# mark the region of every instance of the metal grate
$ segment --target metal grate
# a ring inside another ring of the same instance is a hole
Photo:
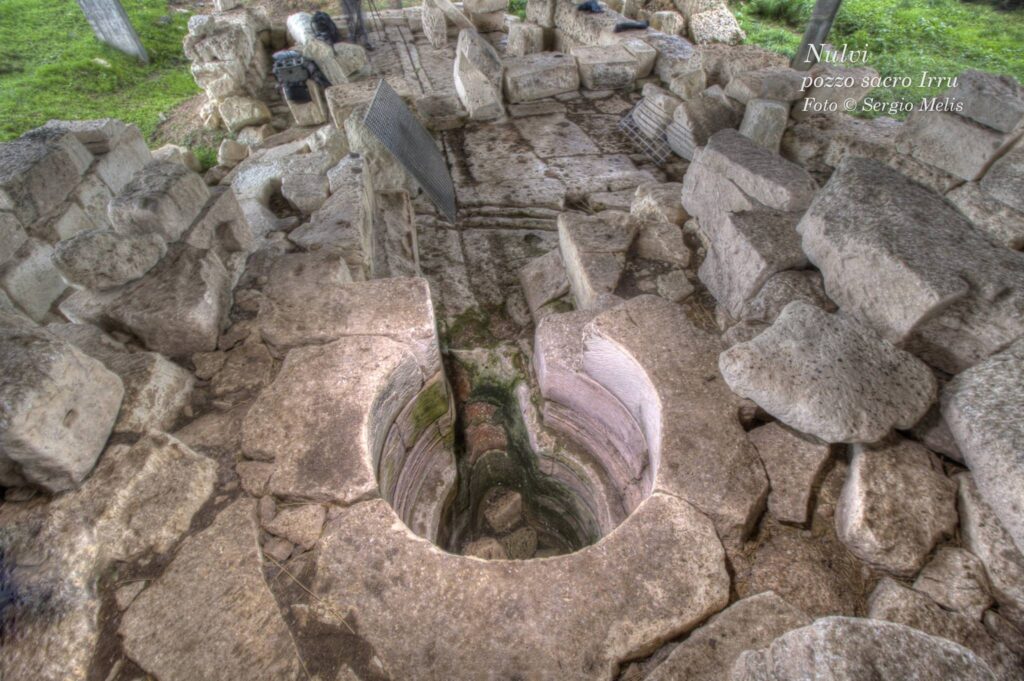
[[[417,182],[434,204],[451,223],[455,223],[457,210],[454,185],[445,159],[432,136],[421,124],[398,94],[382,79],[379,83],[372,101],[365,115],[363,122],[385,147],[392,153]]]
[[[637,122],[636,116],[642,115],[641,106],[644,100],[640,100],[620,121],[618,127],[631,141],[636,147],[656,164],[661,165],[668,159],[672,152],[663,128],[657,137],[653,138],[644,133],[640,128]]]

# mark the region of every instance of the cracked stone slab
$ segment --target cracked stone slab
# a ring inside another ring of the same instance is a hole
[[[681,496],[711,517],[722,539],[733,541],[746,537],[764,508],[768,493],[768,482],[758,456],[738,421],[738,400],[719,377],[716,362],[722,347],[718,338],[694,326],[680,306],[654,296],[640,296],[599,314],[585,329],[583,365],[586,373],[613,394],[635,418],[644,432],[656,475],[653,489]]]
[[[852,681],[856,679],[913,679],[917,681],[943,681],[954,678],[964,681],[996,681],[992,672],[980,657],[957,643],[899,624],[868,619],[841,617],[828,617],[817,620],[811,625],[790,631],[778,638],[765,649],[743,652],[732,669],[731,681],[794,681],[813,678],[817,681]]]
[[[1010,534],[1018,549],[1024,551],[1024,422],[1020,419],[1024,409],[1024,340],[1019,340],[1006,349],[956,376],[942,391],[942,413],[982,496],[999,518],[1001,523]]]
[[[275,470],[269,481],[269,491],[282,498],[350,503],[379,495],[375,471],[392,422],[423,386],[422,374],[409,347],[385,337],[367,335],[344,338],[331,343],[290,350],[276,379],[262,393],[246,415],[242,430],[242,450],[250,459],[275,461]]]
[[[943,199],[876,161],[847,155],[797,226],[807,256],[822,272],[827,293],[843,310],[871,327],[890,342],[901,343],[933,365],[949,373],[958,373],[1002,348],[1024,332],[1024,256],[993,243]]]
[[[979,558],[964,549],[953,547],[940,547],[918,575],[913,585],[914,589],[928,595],[934,601],[946,609],[956,611],[975,621],[981,621],[984,612],[994,603],[984,565]]]
[[[625,267],[627,252],[636,234],[637,227],[629,218],[629,214],[616,211],[606,211],[593,216],[568,213],[563,213],[558,216],[559,243],[562,260],[577,308],[583,310],[599,309],[615,290]]]
[[[368,501],[343,510],[325,526],[312,592],[332,606],[349,612],[388,670],[397,678],[480,679],[495,675],[541,677],[558,668],[566,678],[613,678],[621,659],[647,654],[672,637],[685,633],[726,604],[729,590],[723,551],[709,520],[680,499],[658,494],[650,498],[628,519],[596,545],[566,556],[530,561],[489,561],[449,554],[411,534],[382,500]],[[641,572],[648,577],[642,582],[634,577]],[[449,632],[439,640],[438,631]]]
[[[415,355],[426,375],[434,375],[441,365],[434,312],[427,280],[420,278],[392,278],[350,283],[335,283],[327,285],[313,277],[291,277],[286,285],[267,288],[265,302],[261,306],[258,321],[264,339],[272,345],[285,348],[333,341],[344,337],[363,336],[385,336],[405,344]]]
[[[713,617],[684,641],[646,678],[650,681],[671,681],[681,679],[689,681],[727,681],[728,671],[742,652],[767,646],[778,637],[791,630],[811,624],[810,618],[773,592],[769,591],[737,601]]]
[[[226,678],[278,681],[302,678],[301,666],[293,640],[262,574],[254,502],[240,499],[224,509],[209,527],[185,541],[164,573],[135,599],[124,615],[118,631],[123,640],[126,654],[147,672],[165,681],[213,681]]]
[[[815,306],[799,301],[788,304],[770,328],[749,341],[732,346],[720,356],[719,366],[726,382],[740,396],[750,399],[790,427],[829,442],[878,442],[893,428],[906,429],[917,423],[935,399],[937,381],[926,365],[910,354],[897,348],[854,320],[827,313]]]
[[[854,447],[850,470],[836,509],[836,527],[839,538],[854,555],[869,564],[898,576],[910,577],[918,572],[934,547],[941,539],[951,537],[957,525],[956,498],[956,483],[945,476],[938,458],[916,442],[895,438],[882,444],[870,446],[858,445]]]

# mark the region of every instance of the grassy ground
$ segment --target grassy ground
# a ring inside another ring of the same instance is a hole
[[[180,45],[187,31],[188,15],[169,8],[166,0],[121,0],[150,56],[151,63],[144,67],[131,58],[98,42],[75,0],[0,0],[0,140],[12,138],[53,118],[78,119],[114,117],[137,124],[147,137],[153,133],[163,113],[198,92]]]
[[[921,75],[955,76],[969,67],[1013,76],[1024,83],[1024,9],[1000,11],[987,4],[962,2],[958,0],[844,0],[828,41],[838,47],[845,43],[852,49],[866,49],[870,56],[867,63],[884,76],[909,76],[914,81],[912,85],[877,89],[871,96],[882,102],[918,102],[922,97],[936,95],[946,88],[921,86]],[[813,0],[749,0],[731,7],[748,35],[748,41],[791,56],[797,48],[813,6]]]

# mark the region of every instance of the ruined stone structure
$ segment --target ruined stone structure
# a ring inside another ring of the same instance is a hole
[[[115,121],[52,122],[0,147],[0,558],[0,678],[13,680],[392,679],[1019,679],[1024,665],[1024,183],[1024,91],[1009,79],[968,71],[949,94],[965,102],[960,112],[915,112],[906,123],[803,112],[803,102],[863,98],[864,88],[806,90],[780,57],[745,45],[732,14],[717,0],[682,1],[653,13],[628,0],[582,14],[570,0],[529,0],[525,23],[506,15],[504,2],[427,0],[421,8],[383,11],[369,22],[374,52],[317,40],[304,13],[279,26],[231,1],[192,21],[184,49],[207,99],[206,124],[232,131],[204,178],[183,149],[148,150],[138,130]],[[448,223],[361,118],[384,78],[433,134],[455,181],[459,219]],[[301,109],[282,100],[268,72],[270,51],[290,47],[320,61],[332,84]],[[624,115],[676,153],[656,164],[617,130]],[[614,31],[625,18],[646,18],[654,28]]]

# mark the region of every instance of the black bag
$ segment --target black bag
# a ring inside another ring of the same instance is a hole
[[[339,30],[334,22],[328,14],[322,11],[318,11],[313,14],[312,21],[312,27],[316,38],[332,44],[342,41]]]
[[[291,49],[274,53],[272,71],[280,86],[286,100],[297,103],[303,103],[311,101],[311,96],[306,82],[311,79],[324,87],[328,87],[330,83],[320,70],[316,63],[305,58],[298,52]]]

